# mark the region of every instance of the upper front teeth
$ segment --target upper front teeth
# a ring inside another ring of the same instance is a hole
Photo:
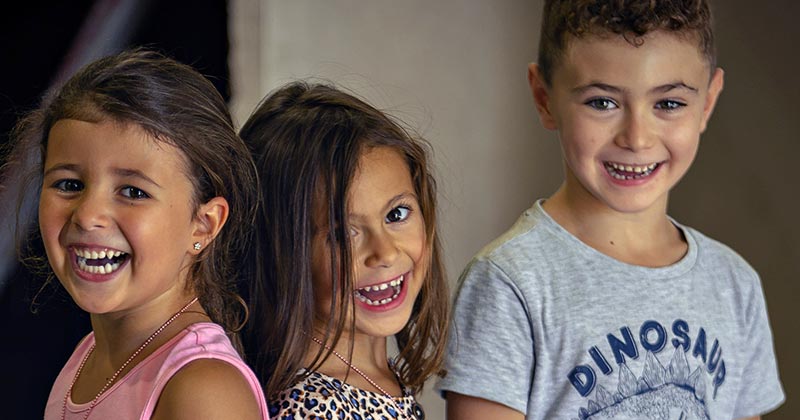
[[[398,278],[392,280],[388,282],[370,286],[365,287],[362,289],[368,292],[371,291],[376,291],[385,290],[389,287],[395,287],[401,284],[404,278],[402,275]]]
[[[87,259],[99,259],[117,257],[125,253],[119,251],[107,250],[96,251],[94,250],[84,250],[76,248],[75,252],[77,256]]]
[[[371,286],[368,286],[364,287],[365,292],[366,291],[370,291],[374,290],[377,291],[381,290],[385,290],[390,286],[386,283],[383,283],[383,284]]]
[[[640,173],[654,170],[658,163],[652,163],[648,165],[641,165],[643,166],[635,165],[627,165],[610,162],[610,164],[614,169],[623,171],[630,172]]]

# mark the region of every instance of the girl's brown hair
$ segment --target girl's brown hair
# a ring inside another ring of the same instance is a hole
[[[225,197],[229,205],[229,218],[220,233],[202,252],[191,267],[187,286],[194,290],[211,319],[231,333],[239,330],[244,323],[247,310],[237,292],[237,262],[247,245],[258,199],[257,174],[250,153],[235,131],[225,102],[212,84],[194,69],[157,53],[139,49],[100,59],[84,67],[62,85],[46,95],[40,107],[21,120],[13,133],[15,145],[9,162],[4,171],[7,180],[14,173],[27,184],[20,188],[20,204],[38,200],[50,129],[58,120],[71,119],[92,122],[109,121],[140,126],[154,139],[174,146],[182,152],[187,162],[186,175],[194,184],[193,209],[217,196]],[[48,284],[57,284],[44,256],[29,251],[43,249],[37,229],[24,229],[19,218],[17,229],[26,245],[21,250],[22,258],[35,272],[46,274]],[[241,350],[238,334],[232,334],[233,343]],[[29,170],[27,175],[19,176],[21,170]]]
[[[297,382],[300,368],[317,369],[331,353],[320,347],[311,366],[304,366],[305,356],[313,344],[307,332],[314,330],[314,289],[312,285],[312,239],[315,223],[315,209],[324,208],[327,221],[331,256],[332,298],[325,339],[330,348],[336,345],[346,325],[354,326],[355,320],[344,317],[353,304],[353,272],[347,228],[347,193],[357,168],[359,158],[368,148],[387,147],[400,153],[407,162],[425,223],[428,255],[428,269],[408,323],[395,337],[400,351],[396,367],[403,383],[414,391],[421,389],[426,379],[441,369],[449,311],[447,286],[436,229],[436,185],[430,171],[426,144],[412,136],[396,122],[360,99],[328,85],[295,82],[277,90],[267,97],[245,124],[240,134],[250,148],[260,172],[263,202],[257,217],[256,237],[248,259],[248,274],[253,278],[250,301],[254,309],[245,335],[247,348],[258,350],[247,356],[270,398]]]
[[[546,0],[543,9],[538,60],[538,64],[545,82],[551,86],[553,72],[568,46],[569,37],[580,38],[590,34],[601,35],[609,33],[621,35],[633,45],[641,44],[643,35],[656,30],[662,30],[682,34],[697,41],[699,50],[706,58],[713,73],[716,66],[716,57],[712,24],[712,14],[707,0]]]

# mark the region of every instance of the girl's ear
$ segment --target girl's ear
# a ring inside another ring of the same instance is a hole
[[[215,239],[227,220],[229,212],[229,205],[227,201],[224,197],[215,197],[205,203],[200,205],[195,215],[194,226],[192,237],[192,242],[189,246],[192,253],[197,254]]]
[[[546,129],[551,130],[557,129],[557,125],[550,108],[548,88],[541,74],[538,64],[531,62],[528,66],[528,81],[542,124]]]

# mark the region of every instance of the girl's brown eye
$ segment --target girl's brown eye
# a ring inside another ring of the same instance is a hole
[[[145,199],[151,197],[147,193],[142,190],[132,186],[127,186],[121,189],[122,195],[128,198],[139,200],[137,199]]]
[[[79,191],[83,189],[83,185],[80,181],[73,179],[64,179],[60,180],[53,184],[53,187],[63,192],[75,192]]]
[[[408,216],[410,213],[410,209],[406,207],[400,206],[391,210],[387,215],[385,220],[389,223],[393,223],[400,222],[408,218]]]

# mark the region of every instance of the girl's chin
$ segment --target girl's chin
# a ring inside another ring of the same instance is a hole
[[[357,334],[374,338],[388,338],[393,336],[400,332],[407,323],[407,321],[400,323],[391,323],[392,325],[385,324],[379,325],[370,325],[356,326]]]

